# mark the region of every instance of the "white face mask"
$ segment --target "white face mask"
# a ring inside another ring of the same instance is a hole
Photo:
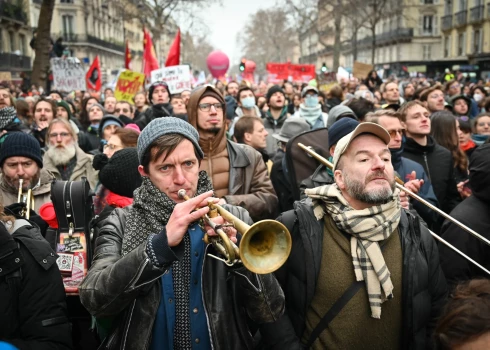
[[[252,96],[248,96],[250,97],[245,97],[241,99],[242,106],[245,108],[249,109],[254,107],[255,105],[255,98]]]
[[[478,94],[473,94],[473,98],[476,102],[480,102],[482,100],[483,96],[484,95]]]

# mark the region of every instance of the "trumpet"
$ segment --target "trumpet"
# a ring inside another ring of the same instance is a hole
[[[24,216],[28,221],[30,218],[30,209],[34,210],[34,198],[32,194],[32,189],[28,189],[26,195],[24,195],[22,185],[23,187],[23,179],[19,179],[18,199],[17,202],[20,203],[25,203],[26,205],[25,209],[21,212],[21,216]]]
[[[292,245],[292,241],[291,236],[288,230],[282,223],[272,220],[262,220],[250,226],[232,214],[221,206],[209,201],[208,205],[210,209],[209,214],[204,215],[203,219],[217,234],[217,236],[209,236],[206,234],[203,239],[208,244],[212,244],[214,247],[224,258],[209,254],[212,257],[223,262],[230,267],[240,262],[250,271],[257,274],[265,274],[273,272],[280,268],[286,261],[290,253]],[[227,226],[232,226],[242,235],[239,247],[230,240],[223,228]],[[219,225],[212,221],[212,217],[217,217],[219,213],[229,224]],[[178,193],[179,198],[189,200],[185,190],[181,189]]]
[[[434,210],[445,218],[451,221],[472,235],[489,245],[490,245],[490,241],[473,230],[452,217],[414,193],[403,186],[403,181],[397,177],[395,177],[395,186],[402,191],[406,192],[410,196],[416,200],[420,201],[423,204]],[[476,266],[485,272],[490,275],[490,271],[480,264],[472,259],[435,233],[429,230],[430,234],[437,240]],[[333,169],[333,164],[309,147],[299,142],[298,146],[311,156],[331,169]]]

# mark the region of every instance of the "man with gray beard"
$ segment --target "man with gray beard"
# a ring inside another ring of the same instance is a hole
[[[444,303],[447,289],[446,281],[440,267],[437,246],[427,229],[408,211],[402,207],[399,192],[395,187],[394,171],[389,150],[390,134],[382,127],[373,123],[361,123],[351,132],[338,141],[333,156],[333,172],[335,183],[306,190],[307,200],[296,202],[294,210],[283,213],[277,220],[286,225],[291,233],[293,244],[288,260],[275,274],[285,293],[287,311],[281,319],[260,329],[267,349],[286,349],[361,349],[367,347],[377,349],[425,349],[431,347],[431,335],[435,322]]]
[[[77,135],[69,122],[63,119],[56,118],[49,125],[46,138],[46,143],[48,148],[43,159],[45,168],[54,174],[57,179],[73,181],[77,181],[82,179],[82,177],[86,177],[92,189],[96,186],[98,179],[98,172],[92,166],[93,156],[87,154],[80,149],[77,142]]]

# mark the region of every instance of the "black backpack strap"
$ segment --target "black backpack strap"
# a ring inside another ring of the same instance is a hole
[[[305,349],[309,349],[322,332],[327,328],[329,324],[338,314],[343,308],[352,298],[359,290],[363,285],[365,281],[355,281],[334,304],[325,315],[318,324],[312,332],[310,336],[307,344]]]

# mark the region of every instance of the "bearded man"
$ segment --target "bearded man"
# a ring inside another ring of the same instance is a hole
[[[19,189],[20,179],[22,179],[22,190],[25,195],[30,188],[34,197],[34,208],[38,209],[45,203],[51,201],[50,196],[51,182],[55,177],[43,167],[43,163],[40,145],[36,139],[32,136],[22,132],[8,133],[0,151],[0,164],[1,168],[0,185],[0,190],[1,202],[4,206],[8,206],[17,202]]]
[[[434,326],[445,300],[447,289],[446,281],[440,267],[437,246],[427,229],[408,211],[401,207],[399,190],[395,190],[394,171],[389,150],[390,134],[382,127],[372,123],[362,123],[338,141],[333,155],[333,172],[335,183],[307,190],[308,199],[295,202],[294,209],[281,215],[278,220],[287,226],[292,236],[293,246],[287,262],[275,274],[285,293],[287,311],[281,319],[272,324],[263,325],[260,330],[268,349],[363,349],[367,344],[374,349],[426,349],[431,347],[431,337]]]
[[[45,168],[54,174],[56,178],[62,180],[77,181],[82,179],[82,177],[86,177],[92,189],[95,188],[98,178],[98,172],[92,166],[93,156],[87,154],[78,146],[77,135],[69,122],[63,119],[56,118],[49,125],[46,138],[46,143],[48,148],[43,159]]]

